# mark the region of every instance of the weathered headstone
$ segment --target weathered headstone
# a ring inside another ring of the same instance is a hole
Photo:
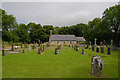
[[[29,44],[29,51],[31,51],[31,46]]]
[[[94,44],[92,47],[92,51],[94,51]]]
[[[12,52],[14,50],[13,47],[13,41],[12,44],[12,50],[11,48]]]
[[[95,45],[94,43],[95,47],[97,46],[96,41],[97,39],[95,37]]]
[[[103,66],[103,61],[100,56],[93,56],[91,60],[91,71],[92,75],[97,76],[97,77],[101,75],[102,70]]]
[[[108,47],[108,52],[107,52],[109,56],[110,54],[110,47]]]
[[[101,53],[104,53],[104,47],[101,47]]]
[[[82,49],[82,54],[84,54],[84,49]]]
[[[97,46],[96,51],[97,52],[99,53],[99,48]]]
[[[56,55],[60,52],[59,51],[56,47],[55,49],[55,53]]]
[[[4,56],[5,55],[4,50],[4,45],[2,51],[2,56]]]
[[[25,53],[25,50],[23,50],[23,53]]]

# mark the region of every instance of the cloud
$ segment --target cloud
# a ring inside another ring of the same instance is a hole
[[[6,12],[7,10],[7,13],[14,15],[16,18],[18,23],[23,23],[28,24],[29,22],[33,22],[43,24],[41,25],[51,24],[55,26],[68,26],[81,23],[89,23],[87,22],[97,17],[101,17],[102,13],[106,8],[114,5],[118,3],[112,2],[113,3],[105,2],[89,2],[91,3],[87,2],[5,2],[2,4],[3,10],[4,8]]]

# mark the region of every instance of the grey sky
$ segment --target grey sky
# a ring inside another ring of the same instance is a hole
[[[119,4],[116,2],[3,2],[2,4],[2,8],[10,14],[11,14],[16,17],[18,23],[22,23],[27,24],[30,22],[31,22],[39,23],[43,25],[47,25],[51,24],[49,25],[60,26],[68,26],[80,23],[88,23],[88,21],[92,20],[97,17],[101,17],[104,10],[107,8],[116,4]]]

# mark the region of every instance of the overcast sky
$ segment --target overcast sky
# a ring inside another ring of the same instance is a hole
[[[104,10],[107,8],[116,4],[119,4],[116,2],[3,2],[2,4],[2,8],[9,14],[11,14],[16,17],[17,22],[20,23],[28,24],[30,22],[34,22],[43,25],[47,25],[62,26],[70,26],[75,24],[84,23],[88,23],[88,21],[92,20],[97,17],[101,17]]]

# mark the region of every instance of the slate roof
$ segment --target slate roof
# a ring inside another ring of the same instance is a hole
[[[79,41],[85,41],[84,37],[76,37],[76,40]]]
[[[51,41],[76,41],[76,39],[75,35],[52,35],[51,37]]]

